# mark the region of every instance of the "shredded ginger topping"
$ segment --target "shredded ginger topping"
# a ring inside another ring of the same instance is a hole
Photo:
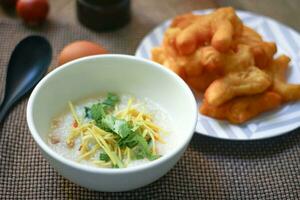
[[[85,114],[83,117],[79,117],[73,104],[69,101],[69,105],[73,118],[73,123],[69,134],[67,138],[66,143],[69,148],[73,148],[76,141],[80,141],[80,146],[79,150],[80,154],[78,161],[85,159],[86,160],[90,160],[95,164],[102,167],[122,168],[127,167],[132,160],[146,159],[150,160],[154,160],[160,157],[156,149],[157,142],[165,144],[165,142],[159,133],[168,133],[153,122],[153,117],[151,114],[143,112],[137,109],[133,98],[129,99],[126,107],[121,110],[118,109],[119,97],[109,92],[106,99],[89,107],[85,107]],[[99,154],[98,158],[94,157]]]

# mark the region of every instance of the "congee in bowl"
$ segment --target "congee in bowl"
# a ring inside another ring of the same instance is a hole
[[[165,154],[176,144],[176,137],[178,140],[178,135],[174,132],[170,117],[164,109],[149,98],[138,98],[132,95],[124,94],[107,93],[96,97],[86,98],[75,103],[68,101],[68,109],[56,117],[52,120],[50,132],[48,138],[49,145],[59,154],[70,160],[90,166],[109,168],[124,168],[143,164],[158,159]]]
[[[57,172],[76,184],[96,191],[128,191],[149,184],[166,174],[178,161],[186,149],[193,135],[197,119],[197,106],[193,94],[185,82],[174,73],[158,64],[147,60],[125,55],[99,55],[83,58],[66,63],[47,74],[34,89],[29,99],[27,109],[27,119],[29,130],[43,155]]]

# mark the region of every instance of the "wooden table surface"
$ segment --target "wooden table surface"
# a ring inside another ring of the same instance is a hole
[[[299,31],[300,31],[300,23],[298,11],[300,4],[300,0],[185,0],[185,3],[180,2],[184,0],[151,0],[152,1],[157,1],[157,6],[153,7],[152,3],[148,10],[139,10],[139,6],[141,2],[145,5],[145,2],[149,0],[132,0],[132,9],[133,17],[135,16],[151,18],[152,12],[159,12],[161,16],[160,22],[175,15],[180,13],[165,12],[163,11],[170,8],[169,4],[181,6],[181,11],[186,12],[197,9],[213,8],[223,6],[232,6],[237,9],[246,10],[258,13],[264,15],[269,16],[277,20],[290,26]],[[50,13],[49,20],[51,20],[74,24],[79,24],[76,17],[76,12],[75,8],[76,0],[49,0],[50,4]],[[11,18],[18,20],[17,16],[9,15],[0,8],[0,18],[6,17]],[[160,23],[158,21],[154,23]],[[174,15],[169,15],[171,13]]]

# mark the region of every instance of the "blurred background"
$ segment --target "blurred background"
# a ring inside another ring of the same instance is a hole
[[[140,23],[144,23],[145,31],[149,30],[162,21],[181,13],[188,12],[192,10],[211,8],[226,6],[232,6],[237,9],[246,10],[271,17],[288,25],[300,31],[300,20],[298,19],[298,15],[300,4],[300,0],[162,0],[132,0],[132,20],[131,24]],[[79,24],[76,17],[76,10],[75,8],[76,0],[49,0],[50,7],[49,18],[50,21],[57,21],[63,23]],[[11,18],[16,20],[16,17],[12,13],[8,14],[0,7],[0,18]],[[155,18],[151,17],[155,14]],[[9,0],[1,0],[4,1],[11,1]],[[137,18],[134,16],[140,16]]]

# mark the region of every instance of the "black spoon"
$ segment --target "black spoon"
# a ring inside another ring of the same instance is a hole
[[[13,52],[10,59],[7,70],[7,74],[5,91],[3,101],[0,107],[0,124],[11,107],[11,106],[22,97],[38,83],[38,82],[45,74],[51,61],[52,55],[52,51],[50,43],[43,37],[33,35],[35,36],[28,36],[18,43]]]

